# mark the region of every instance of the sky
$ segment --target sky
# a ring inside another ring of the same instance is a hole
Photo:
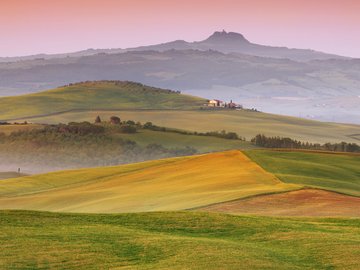
[[[93,48],[126,48],[154,44],[181,39],[188,41],[197,41],[205,39],[215,31],[223,30],[242,33],[251,42],[260,44],[310,49],[347,56],[360,58],[360,0],[0,0],[0,56],[15,56],[42,53],[53,53],[70,52]]]

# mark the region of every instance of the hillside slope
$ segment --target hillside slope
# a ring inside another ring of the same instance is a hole
[[[303,216],[330,217],[360,217],[360,198],[323,190],[311,189],[302,189],[283,193],[258,196],[249,198],[226,202],[208,206],[200,209],[205,211],[237,214],[248,214],[266,216]]]
[[[309,187],[324,189],[354,196],[360,197],[360,156],[355,154],[331,153],[308,151],[291,151],[251,150],[244,153],[266,170],[274,174],[284,182],[289,183],[305,185]]]
[[[174,91],[155,88],[132,82],[120,82],[101,81],[97,82],[89,82],[73,84],[69,86],[61,87],[56,89],[33,94],[12,97],[0,98],[0,119],[4,120],[21,117],[48,114],[64,111],[83,109],[191,109],[198,108],[205,103],[205,99],[181,94]]]
[[[204,110],[190,111],[170,110],[172,111],[156,110],[148,111],[144,112],[131,110],[118,112],[114,111],[89,111],[73,112],[27,119],[29,121],[39,123],[67,123],[73,121],[93,121],[98,114],[103,119],[108,119],[113,115],[119,115],[124,119],[138,121],[145,123],[149,121],[160,126],[168,127],[192,131],[205,132],[214,130],[218,131],[223,130],[236,132],[240,135],[245,137],[249,140],[258,134],[264,134],[270,136],[277,136],[288,137],[299,140],[317,143],[337,142],[341,141],[359,143],[359,138],[357,137],[360,132],[360,125],[343,124],[335,123],[327,123],[299,118],[249,111],[208,111]]]
[[[226,152],[179,158],[168,159],[114,167],[57,172],[48,174],[12,179],[0,183],[0,209],[17,209],[63,211],[68,212],[135,212],[169,210],[180,210],[202,206],[214,203],[236,199],[253,195],[299,189],[300,185],[284,184],[271,174],[269,174],[239,151]]]

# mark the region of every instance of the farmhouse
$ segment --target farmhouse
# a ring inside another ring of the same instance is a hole
[[[215,99],[212,99],[214,100],[210,100],[208,103],[208,106],[211,107],[223,107],[225,106],[223,101]]]
[[[242,109],[242,106],[233,102],[232,100],[228,103],[221,101],[222,100],[212,99],[214,100],[209,100],[207,104],[207,107],[220,108],[237,109]]]

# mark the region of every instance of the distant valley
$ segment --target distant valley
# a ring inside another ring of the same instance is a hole
[[[254,107],[261,111],[327,121],[355,123],[360,123],[360,60],[312,51],[265,46],[254,44],[245,39],[240,33],[216,32],[205,41],[195,42],[177,41],[163,44],[129,49],[88,50],[71,54],[43,55],[15,58],[1,58],[0,63],[0,97],[35,92],[75,82],[90,80],[127,80],[136,81],[157,87],[181,90],[182,92],[208,98],[216,98],[226,100],[233,100],[250,108]]]

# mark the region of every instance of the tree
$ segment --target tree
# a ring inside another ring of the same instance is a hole
[[[100,116],[97,116],[95,120],[95,123],[101,123],[101,119]]]
[[[120,125],[121,123],[121,122],[120,118],[116,116],[112,116],[110,119],[110,123],[116,125]]]

